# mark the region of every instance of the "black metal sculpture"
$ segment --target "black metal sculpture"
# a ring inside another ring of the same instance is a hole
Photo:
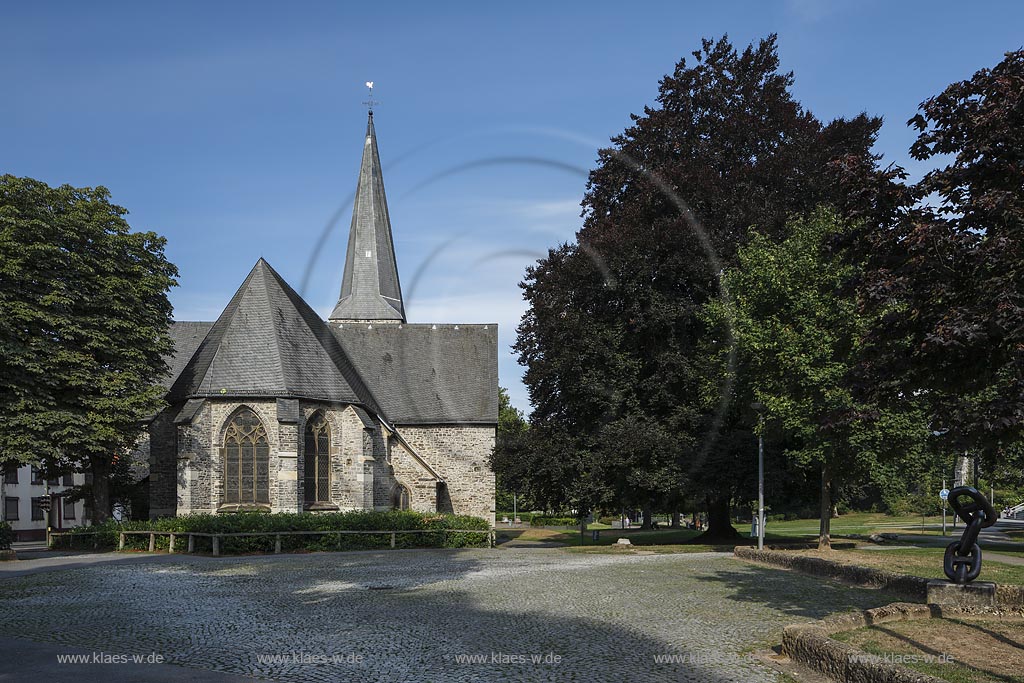
[[[954,511],[965,522],[966,527],[960,539],[947,546],[944,557],[944,572],[951,581],[963,585],[975,580],[980,573],[982,562],[982,552],[977,542],[980,530],[991,526],[996,522],[997,516],[991,504],[983,494],[973,487],[961,486],[953,489],[949,492],[948,499]],[[969,502],[961,502],[961,497],[971,498]]]

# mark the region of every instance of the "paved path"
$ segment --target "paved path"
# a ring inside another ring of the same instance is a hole
[[[0,579],[7,577],[20,576],[55,570],[72,569],[104,564],[120,564],[142,562],[174,562],[177,558],[163,554],[137,553],[111,553],[61,552],[42,552],[38,553],[21,553],[17,561],[0,562]]]
[[[180,556],[135,556],[124,562],[80,561],[69,571],[48,570],[0,579],[0,673],[11,673],[9,662],[21,662],[22,637],[47,644],[36,649],[41,680],[116,680],[90,663],[57,666],[57,653],[96,653],[160,657],[182,668],[182,681],[194,670],[283,681],[429,682],[434,681],[773,681],[777,675],[745,652],[779,642],[783,625],[845,610],[879,606],[892,600],[883,593],[829,584],[796,573],[744,564],[722,553],[663,555],[576,554],[562,550],[430,550],[217,558]],[[125,668],[124,679],[148,680],[153,665],[108,664]]]

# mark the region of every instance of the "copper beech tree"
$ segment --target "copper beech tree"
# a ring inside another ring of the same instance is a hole
[[[751,411],[736,408],[750,403],[751,396],[734,396],[727,380],[701,358],[701,344],[709,332],[698,313],[709,300],[724,295],[719,280],[722,269],[733,264],[753,225],[769,239],[779,240],[791,215],[806,215],[821,204],[857,205],[858,198],[843,196],[837,171],[846,167],[860,174],[877,172],[877,157],[870,152],[881,121],[863,114],[824,124],[792,97],[793,74],[780,71],[775,35],[737,52],[727,38],[704,41],[691,63],[684,59],[660,83],[656,107],[647,107],[599,156],[583,201],[584,224],[573,243],[558,246],[529,270],[522,285],[529,308],[520,325],[517,345],[534,409],[530,432],[538,459],[560,459],[566,503],[577,508],[662,505],[667,500],[694,499],[708,510],[710,537],[735,536],[729,515],[731,499],[749,492],[753,468]],[[709,381],[723,400],[703,401]]]

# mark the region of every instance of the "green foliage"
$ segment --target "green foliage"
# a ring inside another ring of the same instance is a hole
[[[496,476],[496,506],[500,509],[513,509],[513,493],[518,497],[518,506],[530,508],[536,505],[536,497],[531,495],[535,487],[532,475],[533,468],[536,464],[533,459],[538,455],[530,448],[528,441],[528,425],[521,411],[512,406],[506,389],[499,386],[499,405],[498,424],[495,447],[490,460],[490,465]]]
[[[528,429],[528,424],[525,419],[522,412],[511,404],[507,388],[499,387],[499,399],[498,432],[499,436],[504,435],[515,435],[524,432]]]
[[[163,531],[225,534],[248,532],[335,531],[347,530],[379,531],[435,530],[439,533],[396,534],[396,547],[486,547],[490,524],[478,517],[420,513],[409,511],[350,511],[337,513],[273,513],[248,512],[216,515],[194,514],[150,520],[128,521],[120,524],[111,520],[103,524],[73,529],[68,536],[57,537],[57,543],[64,547],[86,547],[117,548],[120,531]],[[282,536],[282,551],[296,551],[377,549],[390,547],[390,533],[377,534],[300,536]],[[274,552],[274,537],[226,537],[221,546],[221,553]],[[126,539],[126,549],[143,550],[148,547],[148,536],[128,535]],[[195,537],[196,551],[212,552],[212,539]],[[167,550],[170,538],[164,536],[156,539],[157,549]],[[445,529],[481,530],[480,534],[443,533]],[[185,551],[184,540],[176,544],[176,551]]]
[[[572,517],[561,517],[539,516],[534,516],[530,521],[531,526],[535,526],[539,527],[546,526],[556,526],[560,527],[567,526],[579,526],[579,519]]]
[[[124,217],[126,210],[110,203],[106,188],[51,187],[31,179],[4,175],[0,177],[0,450],[5,458],[26,462],[42,459],[44,467],[56,471],[87,468],[94,474],[94,511],[99,519],[105,518],[110,507],[107,484],[112,457],[132,447],[139,433],[141,420],[161,408],[163,391],[157,383],[167,370],[163,357],[173,349],[167,332],[172,316],[166,291],[175,284],[176,268],[164,258],[164,239],[151,232],[132,232]]]
[[[719,343],[710,346],[721,368],[735,362],[739,391],[746,391],[763,406],[764,415],[775,439],[785,444],[786,459],[798,466],[822,468],[826,472],[825,511],[832,510],[828,494],[844,481],[868,480],[873,471],[897,463],[905,478],[907,465],[927,459],[928,424],[918,401],[908,396],[899,404],[885,408],[856,401],[847,381],[859,359],[861,341],[872,320],[860,311],[854,292],[842,289],[857,267],[827,252],[826,246],[847,229],[835,213],[821,209],[804,218],[793,219],[783,240],[777,242],[757,233],[739,252],[737,266],[726,271],[724,281],[732,299],[709,301],[703,316],[710,328],[724,331],[711,338],[723,339],[725,330],[732,330],[732,344]],[[712,395],[717,387],[705,386],[705,392]]]
[[[727,533],[729,499],[740,491],[749,491],[756,461],[750,457],[751,429],[749,417],[729,406],[731,396],[722,373],[702,362],[702,343],[709,330],[699,317],[705,303],[722,295],[717,278],[722,267],[734,264],[737,248],[746,242],[749,225],[773,238],[782,233],[788,217],[838,200],[832,162],[837,159],[873,161],[869,150],[881,121],[863,115],[824,125],[791,97],[792,74],[780,72],[775,35],[739,52],[725,39],[703,42],[691,65],[682,59],[660,85],[657,108],[646,108],[610,148],[601,150],[583,201],[585,224],[574,243],[557,246],[527,272],[522,288],[529,307],[520,324],[516,346],[533,406],[530,436],[537,466],[533,475],[553,506],[588,509],[626,505],[676,507],[687,495],[715,509],[710,521],[716,533]],[[701,398],[701,389],[711,383],[726,399],[711,406]]]
[[[10,524],[5,521],[0,521],[0,550],[5,550],[10,549],[15,537],[14,532]]]

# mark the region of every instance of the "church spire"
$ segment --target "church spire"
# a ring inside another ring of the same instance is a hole
[[[369,115],[349,237],[340,297],[329,319],[333,322],[373,321],[378,322],[406,322],[380,162],[371,108]]]

